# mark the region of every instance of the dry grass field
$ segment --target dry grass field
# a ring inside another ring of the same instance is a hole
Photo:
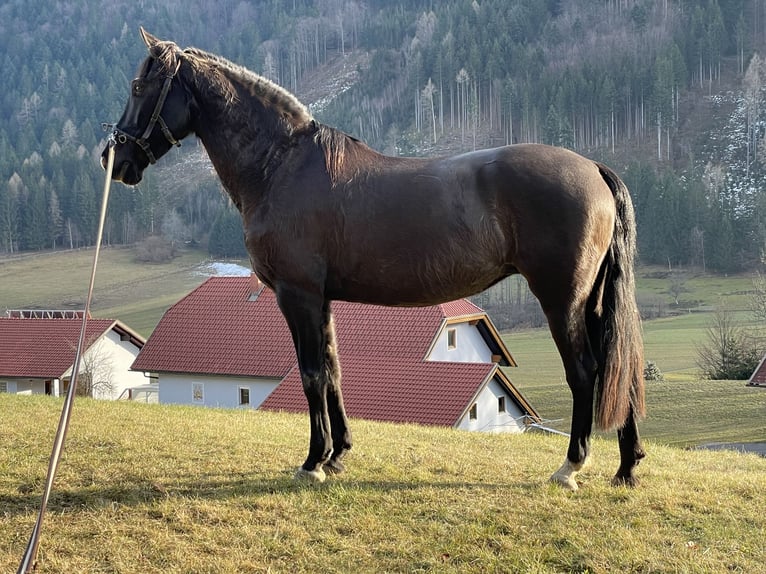
[[[547,482],[547,477],[560,463],[567,443],[563,437],[539,434],[497,435],[352,420],[356,443],[348,458],[348,472],[316,487],[294,482],[291,474],[306,452],[308,422],[304,416],[249,411],[77,400],[68,442],[44,526],[38,573],[180,573],[287,572],[590,573],[761,573],[766,562],[766,518],[761,507],[766,486],[766,458],[729,452],[689,451],[648,442],[649,457],[638,467],[642,485],[633,491],[608,485],[619,460],[615,440],[595,439],[593,463],[580,475],[581,489],[573,494]],[[0,572],[15,571],[33,525],[61,401],[50,397],[0,395],[0,565]]]

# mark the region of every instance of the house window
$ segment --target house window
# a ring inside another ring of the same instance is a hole
[[[244,405],[250,405],[250,389],[247,387],[239,387],[239,405],[243,406]]]
[[[192,402],[199,404],[204,404],[204,387],[203,383],[192,383]]]
[[[477,420],[477,404],[475,403],[470,407],[469,412],[469,419],[472,420]]]
[[[498,413],[502,413],[506,412],[506,398],[505,396],[501,396],[499,397],[498,398]]]
[[[454,329],[448,329],[447,334],[447,339],[448,349],[455,349],[457,345],[456,344],[456,329],[452,328]]]
[[[7,393],[7,382],[3,381],[0,381],[0,393]]]

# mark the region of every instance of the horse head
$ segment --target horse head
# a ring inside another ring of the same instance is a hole
[[[141,181],[144,169],[155,162],[192,131],[192,119],[193,97],[182,81],[179,72],[183,58],[181,49],[174,42],[162,41],[140,28],[141,35],[149,51],[149,55],[140,66],[137,76],[131,83],[130,95],[122,116],[113,129],[110,145],[115,146],[113,179],[129,185],[136,185]],[[102,151],[102,164],[106,169],[108,147]]]

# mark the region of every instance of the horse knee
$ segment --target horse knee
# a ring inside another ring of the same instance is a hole
[[[326,381],[319,370],[309,369],[311,370],[305,370],[301,373],[301,377],[303,389],[307,397],[319,397],[324,393],[324,389],[326,386]]]

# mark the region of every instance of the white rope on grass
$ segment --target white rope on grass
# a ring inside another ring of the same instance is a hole
[[[47,476],[37,519],[31,534],[22,560],[16,574],[30,574],[36,567],[37,555],[44,516],[63,448],[69,424],[76,388],[81,358],[85,341],[87,321],[89,314],[95,280],[96,271],[102,238],[114,161],[114,140],[110,138],[108,149],[108,156],[104,189],[94,255],[90,279],[75,356],[70,383],[63,406],[49,463]]]

